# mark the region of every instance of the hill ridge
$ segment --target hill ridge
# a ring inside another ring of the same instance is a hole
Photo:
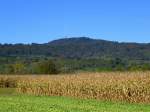
[[[29,55],[36,56],[41,56],[41,55],[58,58],[114,58],[116,57],[128,59],[129,59],[150,60],[150,43],[130,43],[122,42],[110,41],[98,39],[94,39],[87,37],[80,37],[78,38],[75,37],[71,38],[65,38],[51,41],[47,43],[43,44],[35,44],[37,43],[29,44],[4,44],[0,44],[0,56],[31,56]]]

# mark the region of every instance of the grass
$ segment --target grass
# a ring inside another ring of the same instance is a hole
[[[4,95],[8,96],[9,95],[13,95],[17,94],[16,91],[16,89],[14,88],[0,88],[0,95],[1,95],[5,96]]]
[[[0,96],[0,112],[150,112],[150,105],[138,104],[119,103],[107,102],[103,101],[89,100],[85,100],[62,97],[52,97],[40,96],[42,97],[36,96]]]

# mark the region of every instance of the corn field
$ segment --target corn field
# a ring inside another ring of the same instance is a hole
[[[94,99],[112,101],[122,101],[134,103],[150,103],[150,72],[107,72],[105,73],[78,73],[69,75],[69,74],[65,75],[45,76],[47,75],[33,76],[28,76],[30,75],[24,76],[0,76],[0,87],[5,87],[9,86],[12,87],[16,87],[17,92],[23,94],[42,96],[66,96],[78,98],[90,99]]]

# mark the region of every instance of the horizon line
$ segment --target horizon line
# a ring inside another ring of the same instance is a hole
[[[77,36],[73,36],[69,37],[64,37],[60,38],[52,39],[50,41],[39,43],[41,42],[22,42],[10,43],[12,42],[9,43],[5,42],[1,43],[0,41],[0,45],[4,45],[7,44],[11,45],[22,44],[26,45],[37,44],[45,44],[55,41],[65,39],[76,39],[77,37],[77,39],[81,38],[85,38],[93,40],[99,40],[112,42],[123,43],[129,43],[133,44],[131,43],[138,44],[150,44],[150,42],[143,42],[129,41],[125,41],[111,40],[103,39],[99,38],[95,38],[86,36],[81,36],[75,37]]]

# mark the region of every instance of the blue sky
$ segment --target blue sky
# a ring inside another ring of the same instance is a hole
[[[150,42],[150,0],[0,0],[0,43],[33,43],[31,42],[44,43],[56,39],[67,37],[86,36],[94,38],[124,42]]]

